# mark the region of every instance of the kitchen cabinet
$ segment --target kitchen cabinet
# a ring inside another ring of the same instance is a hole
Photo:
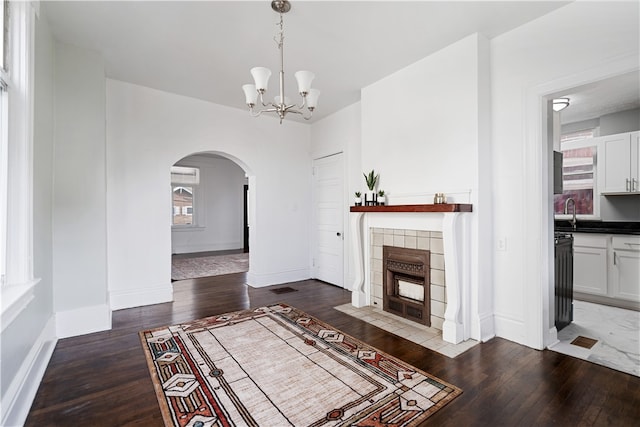
[[[574,287],[574,292],[580,292],[595,295],[607,296],[608,292],[607,287],[607,235],[599,234],[574,233],[574,266],[573,273]]]
[[[613,236],[612,241],[612,247],[610,264],[610,296],[614,298],[618,298],[636,301],[640,301],[640,236]]]
[[[640,194],[640,143],[639,141],[640,133],[638,131],[607,136],[599,138],[598,145],[598,173],[600,178],[601,194],[627,194],[631,193]]]

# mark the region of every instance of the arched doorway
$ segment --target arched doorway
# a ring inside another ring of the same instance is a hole
[[[172,281],[214,276],[218,275],[245,272],[249,270],[248,232],[250,216],[249,207],[249,177],[245,168],[241,167],[237,161],[222,153],[208,152],[192,153],[178,160],[171,169],[171,239]]]

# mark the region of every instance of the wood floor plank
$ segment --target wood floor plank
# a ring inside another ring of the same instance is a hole
[[[295,306],[353,336],[463,389],[462,396],[424,422],[425,426],[631,426],[640,421],[640,378],[550,351],[538,351],[498,338],[474,347],[453,360],[332,308],[352,301],[350,292],[318,281],[310,280],[257,289],[245,285],[246,275],[242,273],[210,278],[194,279],[173,283],[175,302],[121,310],[113,312],[113,330],[59,340],[27,419],[26,426],[162,426],[163,422],[138,335],[139,330],[174,324],[217,314],[281,302]],[[279,295],[269,289],[288,285],[298,291]]]

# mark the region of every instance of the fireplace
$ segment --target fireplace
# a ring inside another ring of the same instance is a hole
[[[389,246],[383,246],[383,310],[427,326],[431,326],[430,303],[430,254],[428,250],[423,250]]]
[[[471,204],[421,204],[417,205],[354,206],[350,208],[350,231],[355,269],[352,290],[352,304],[356,307],[371,305],[383,306],[383,292],[382,247],[377,246],[382,238],[384,245],[430,250],[431,310],[431,327],[442,329],[443,340],[455,344],[470,338],[480,339],[484,330],[489,331],[484,335],[492,337],[492,316],[484,314],[480,315],[472,304],[470,268],[473,264],[471,256],[471,227],[469,214],[472,210]],[[425,243],[428,236],[421,236],[422,233],[429,233],[432,240],[436,232],[439,253],[434,253],[434,247],[421,245],[421,240]],[[479,328],[472,330],[473,315],[479,321]],[[405,230],[402,236],[395,234],[395,230]],[[407,230],[413,230],[413,235],[406,234]],[[375,233],[376,229],[385,231],[381,233]],[[394,232],[387,235],[387,230]]]

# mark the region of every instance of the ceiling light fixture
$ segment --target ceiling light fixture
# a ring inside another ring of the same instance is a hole
[[[558,112],[564,109],[569,106],[570,102],[569,98],[555,98],[557,99],[553,99],[552,106],[553,110],[557,112]]]
[[[242,86],[250,113],[255,118],[263,113],[274,112],[279,116],[281,124],[287,113],[301,114],[306,121],[310,119],[317,104],[320,91],[311,87],[311,83],[315,76],[311,71],[299,71],[294,74],[297,81],[299,94],[303,97],[301,105],[290,104],[290,100],[284,95],[284,70],[283,49],[284,35],[283,14],[288,12],[291,8],[290,2],[286,0],[273,0],[270,7],[276,12],[280,14],[279,31],[274,38],[278,46],[280,54],[279,95],[275,97],[274,102],[265,103],[263,97],[267,90],[269,77],[272,71],[264,67],[254,67],[250,71],[254,79],[254,84],[246,84]],[[264,110],[253,111],[259,97]],[[305,105],[308,111],[308,116],[304,110]]]

